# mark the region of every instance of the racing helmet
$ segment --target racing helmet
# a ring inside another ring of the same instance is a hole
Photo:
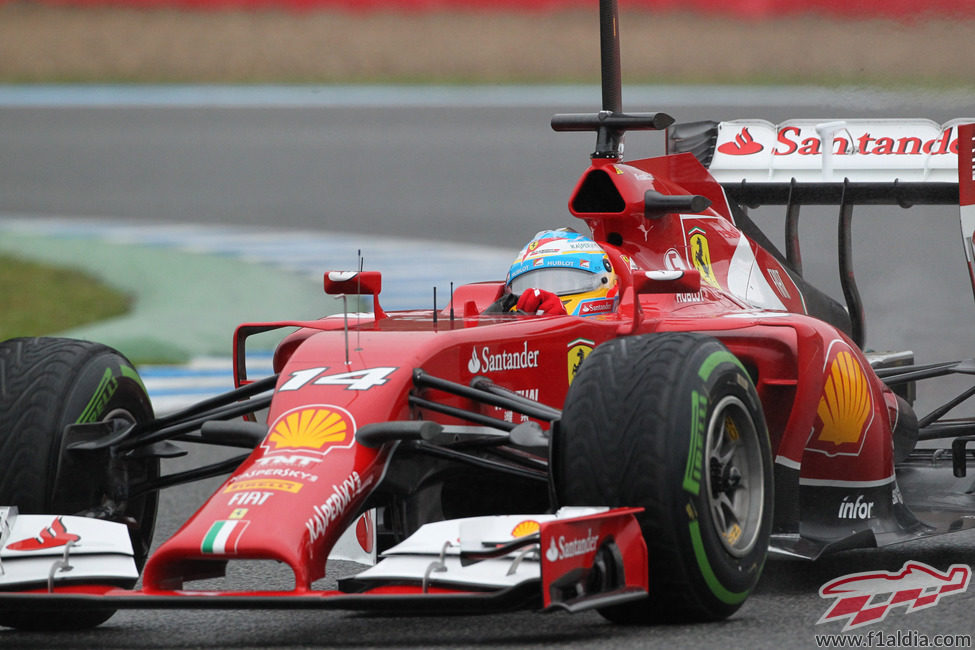
[[[509,269],[506,284],[514,295],[518,295],[528,289],[542,289],[558,295],[569,315],[589,315],[614,312],[617,301],[617,277],[608,256],[601,246],[590,238],[569,229],[539,231],[519,253]]]

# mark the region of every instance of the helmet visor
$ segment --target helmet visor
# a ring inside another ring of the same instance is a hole
[[[530,288],[542,289],[560,295],[564,295],[591,291],[601,286],[601,276],[590,271],[571,268],[555,268],[549,267],[526,272],[518,276],[511,281],[510,286],[513,293],[519,294]]]

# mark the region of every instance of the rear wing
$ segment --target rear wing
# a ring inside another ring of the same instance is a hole
[[[799,209],[804,205],[835,205],[840,207],[838,237],[840,279],[852,324],[852,338],[862,348],[865,336],[863,307],[853,274],[851,229],[853,205],[960,205],[963,238],[972,286],[975,293],[975,182],[972,158],[974,118],[958,118],[941,125],[926,119],[791,120],[777,125],[760,119],[676,124],[667,129],[667,153],[692,153],[722,186],[728,198],[744,208],[772,205],[786,205],[785,232],[785,262],[798,276],[803,275],[798,230]]]
[[[672,152],[692,151],[720,183],[757,182],[787,183],[794,179],[801,184],[840,182],[846,177],[852,182],[957,182],[958,126],[975,120],[958,118],[941,125],[925,119],[790,120],[777,125],[763,120],[739,120],[723,122],[700,122],[675,125],[668,129],[668,149]]]

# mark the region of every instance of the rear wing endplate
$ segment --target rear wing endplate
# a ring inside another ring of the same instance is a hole
[[[958,168],[960,217],[963,243],[972,287],[975,295],[975,235],[975,124],[968,124],[959,126]]]

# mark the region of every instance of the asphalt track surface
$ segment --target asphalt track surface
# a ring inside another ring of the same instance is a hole
[[[515,251],[538,228],[571,221],[564,206],[576,178],[585,169],[592,136],[553,134],[547,127],[551,112],[592,110],[598,95],[575,91],[494,94],[482,88],[468,101],[461,90],[411,89],[350,101],[288,93],[286,99],[206,102],[195,99],[117,100],[110,93],[68,103],[51,88],[47,97],[0,90],[0,213],[7,217],[110,217],[138,223],[197,223],[358,235],[366,247],[374,235],[433,239],[446,248],[461,242]],[[813,563],[770,561],[757,591],[730,621],[705,625],[622,629],[593,614],[543,616],[532,613],[477,617],[386,617],[327,612],[121,612],[97,630],[71,635],[27,634],[0,629],[0,647],[198,648],[399,647],[816,647],[815,635],[841,632],[839,623],[816,624],[831,603],[818,595],[821,584],[847,573],[869,570],[895,571],[912,559],[943,570],[953,563],[973,564],[973,533],[963,533],[876,551],[850,551]],[[914,210],[856,211],[856,270],[868,309],[868,344],[879,348],[913,349],[924,362],[972,356],[973,297],[962,262],[955,211]],[[939,121],[975,114],[975,101],[962,97],[907,97],[878,93],[705,89],[647,89],[623,95],[629,110],[665,110],[683,121],[756,117],[777,121],[798,117],[924,116]],[[907,613],[904,607],[893,608],[884,621],[859,632],[973,635],[971,588],[928,609]],[[838,297],[835,264],[835,214],[809,214],[802,231],[807,276]],[[166,492],[156,538],[172,533],[214,487],[213,481]],[[630,158],[662,152],[661,137],[636,133],[626,140]],[[261,585],[281,578],[278,572],[261,569]],[[256,585],[253,576],[232,574],[236,585]],[[267,297],[252,295],[254,305]]]

